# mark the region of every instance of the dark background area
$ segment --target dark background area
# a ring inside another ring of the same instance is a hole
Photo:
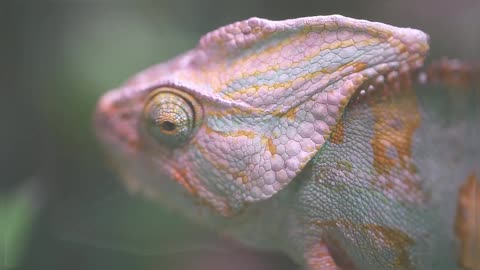
[[[0,7],[0,199],[34,183],[37,192],[31,203],[35,210],[33,221],[26,232],[24,252],[15,267],[23,269],[293,269],[292,262],[278,254],[256,252],[234,244],[184,219],[180,215],[141,198],[129,196],[104,161],[104,156],[93,134],[91,119],[97,98],[107,90],[117,86],[133,74],[146,67],[168,59],[194,46],[201,35],[220,26],[253,16],[278,19],[317,15],[339,14],[423,30],[431,35],[432,57],[449,56],[478,62],[480,57],[480,0],[446,0],[304,1],[271,0],[267,1],[245,0],[231,1],[212,0],[140,1],[0,1]]]

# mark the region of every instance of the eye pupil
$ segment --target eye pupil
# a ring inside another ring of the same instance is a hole
[[[163,130],[168,131],[172,131],[176,129],[176,127],[175,123],[173,123],[169,121],[165,121],[161,123],[161,126]]]

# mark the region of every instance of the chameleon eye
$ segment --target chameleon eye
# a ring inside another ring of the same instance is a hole
[[[147,132],[161,144],[169,146],[177,146],[187,141],[194,132],[196,126],[200,123],[201,108],[194,98],[187,94],[172,88],[161,88],[152,92],[148,99],[144,108],[144,114]]]

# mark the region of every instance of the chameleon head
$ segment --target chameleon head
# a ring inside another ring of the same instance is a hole
[[[344,110],[353,96],[364,87],[384,77],[407,73],[420,67],[428,50],[428,36],[420,31],[334,15],[276,21],[254,18],[223,27],[204,36],[196,48],[165,63],[153,67],[135,76],[123,86],[104,95],[99,101],[96,116],[97,133],[130,188],[180,205],[193,204],[200,205],[226,216],[231,215],[250,202],[266,199],[274,195],[292,181],[329,138]]]

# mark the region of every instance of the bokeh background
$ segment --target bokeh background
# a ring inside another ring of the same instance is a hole
[[[432,57],[449,56],[480,62],[480,1],[476,0],[385,0],[363,1],[238,0],[234,1],[209,0],[141,1],[59,1],[0,1],[0,269],[184,269],[188,270],[217,269],[298,269],[291,261],[280,254],[254,251],[238,245],[184,219],[181,215],[138,197],[129,196],[104,161],[102,152],[93,135],[91,119],[97,98],[107,90],[117,86],[134,73],[153,64],[166,60],[194,46],[201,35],[220,26],[253,16],[280,19],[316,15],[339,14],[421,29],[431,35]]]

